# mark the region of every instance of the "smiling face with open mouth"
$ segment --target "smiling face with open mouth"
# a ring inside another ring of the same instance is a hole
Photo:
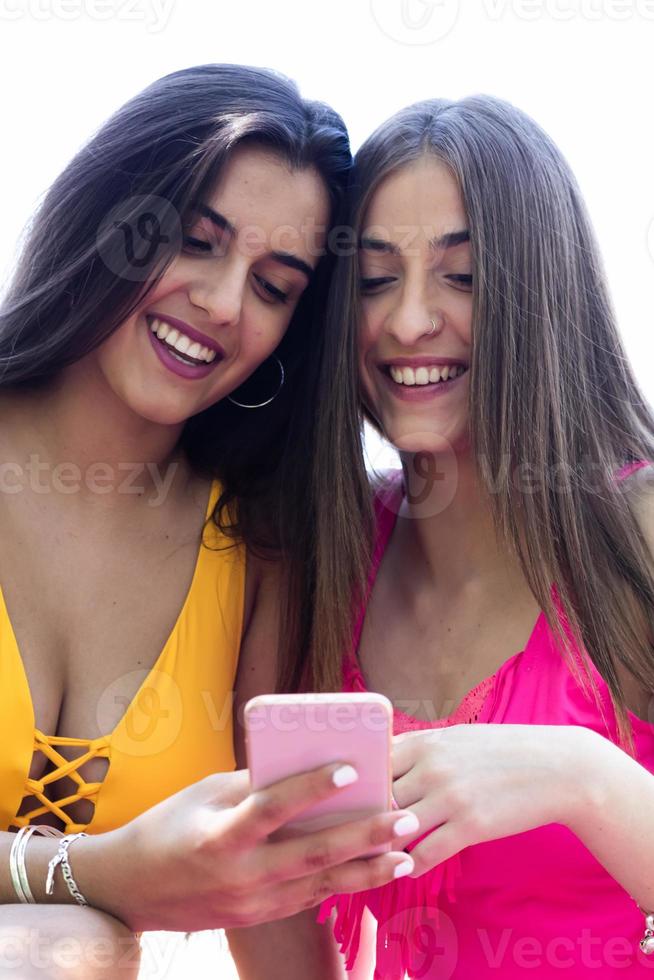
[[[124,403],[144,418],[167,425],[182,422],[231,394],[267,360],[282,340],[301,295],[308,286],[325,242],[316,229],[326,228],[329,216],[329,196],[321,176],[313,169],[292,169],[286,161],[265,148],[249,145],[236,149],[225,165],[210,200],[201,202],[184,219],[181,251],[134,313],[92,354],[105,380]]]
[[[436,158],[427,155],[389,174],[374,192],[364,218],[359,252],[360,286],[359,368],[365,404],[379,423],[387,439],[401,451],[413,452],[463,448],[468,442],[468,394],[472,331],[472,267],[468,223],[458,185],[449,168]]]

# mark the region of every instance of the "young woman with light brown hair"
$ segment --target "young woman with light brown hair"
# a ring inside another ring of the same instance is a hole
[[[478,95],[455,102],[434,99],[411,106],[384,123],[358,150],[350,183],[349,216],[356,253],[341,257],[334,281],[322,374],[314,487],[318,519],[315,633],[310,662],[288,667],[287,683],[308,668],[317,688],[379,691],[395,701],[394,797],[420,824],[404,841],[417,864],[413,875],[397,883],[325,902],[320,918],[336,913],[335,933],[357,977],[369,976],[360,947],[371,912],[377,923],[375,978],[543,977],[645,975],[642,909],[654,909],[654,854],[647,842],[654,815],[654,735],[650,710],[654,685],[654,504],[648,486],[654,454],[654,419],[624,354],[593,233],[577,183],[553,141],[524,113],[502,100]],[[403,468],[370,491],[359,434],[365,417],[398,449]],[[295,942],[331,948],[330,933],[305,918],[266,928],[289,961]]]

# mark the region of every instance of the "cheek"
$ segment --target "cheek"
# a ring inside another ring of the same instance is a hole
[[[457,305],[453,311],[453,320],[456,325],[457,332],[463,341],[469,346],[472,344],[472,297],[465,295]]]
[[[369,357],[370,353],[377,343],[381,334],[381,317],[374,315],[373,311],[368,308],[363,307],[359,315],[359,322],[357,338],[357,343],[360,363],[365,363]]]
[[[262,310],[260,306],[245,311],[239,329],[239,346],[241,355],[263,361],[275,350],[287,332],[292,316],[292,311],[281,311],[276,307]]]

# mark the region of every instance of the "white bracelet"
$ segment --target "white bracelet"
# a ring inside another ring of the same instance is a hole
[[[37,904],[29,885],[25,863],[25,855],[27,844],[33,833],[38,833],[44,836],[63,837],[63,831],[46,825],[33,825],[23,826],[15,835],[10,852],[10,873],[14,889],[18,898],[21,903]]]
[[[69,863],[67,852],[69,847],[72,842],[79,838],[89,836],[85,833],[81,832],[62,837],[57,854],[49,861],[46,883],[46,894],[51,895],[54,889],[54,875],[57,865],[61,864],[63,876],[70,894],[79,905],[84,906],[88,906],[89,904],[79,890],[72,874],[72,870]]]

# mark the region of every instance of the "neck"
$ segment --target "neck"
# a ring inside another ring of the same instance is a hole
[[[400,513],[401,532],[411,565],[424,583],[432,590],[438,588],[438,595],[454,597],[473,590],[479,585],[485,592],[488,588],[505,590],[508,584],[525,583],[517,557],[498,539],[493,522],[490,496],[479,480],[471,453],[453,455],[401,454],[406,494]]]
[[[65,369],[48,387],[40,390],[3,392],[0,404],[10,411],[13,458],[22,470],[21,482],[42,493],[59,491],[81,504],[93,501],[100,507],[129,512],[142,501],[162,503],[173,487],[181,494],[188,488],[192,474],[179,445],[183,423],[169,425],[153,422],[135,414],[94,372],[88,362],[79,361]]]

